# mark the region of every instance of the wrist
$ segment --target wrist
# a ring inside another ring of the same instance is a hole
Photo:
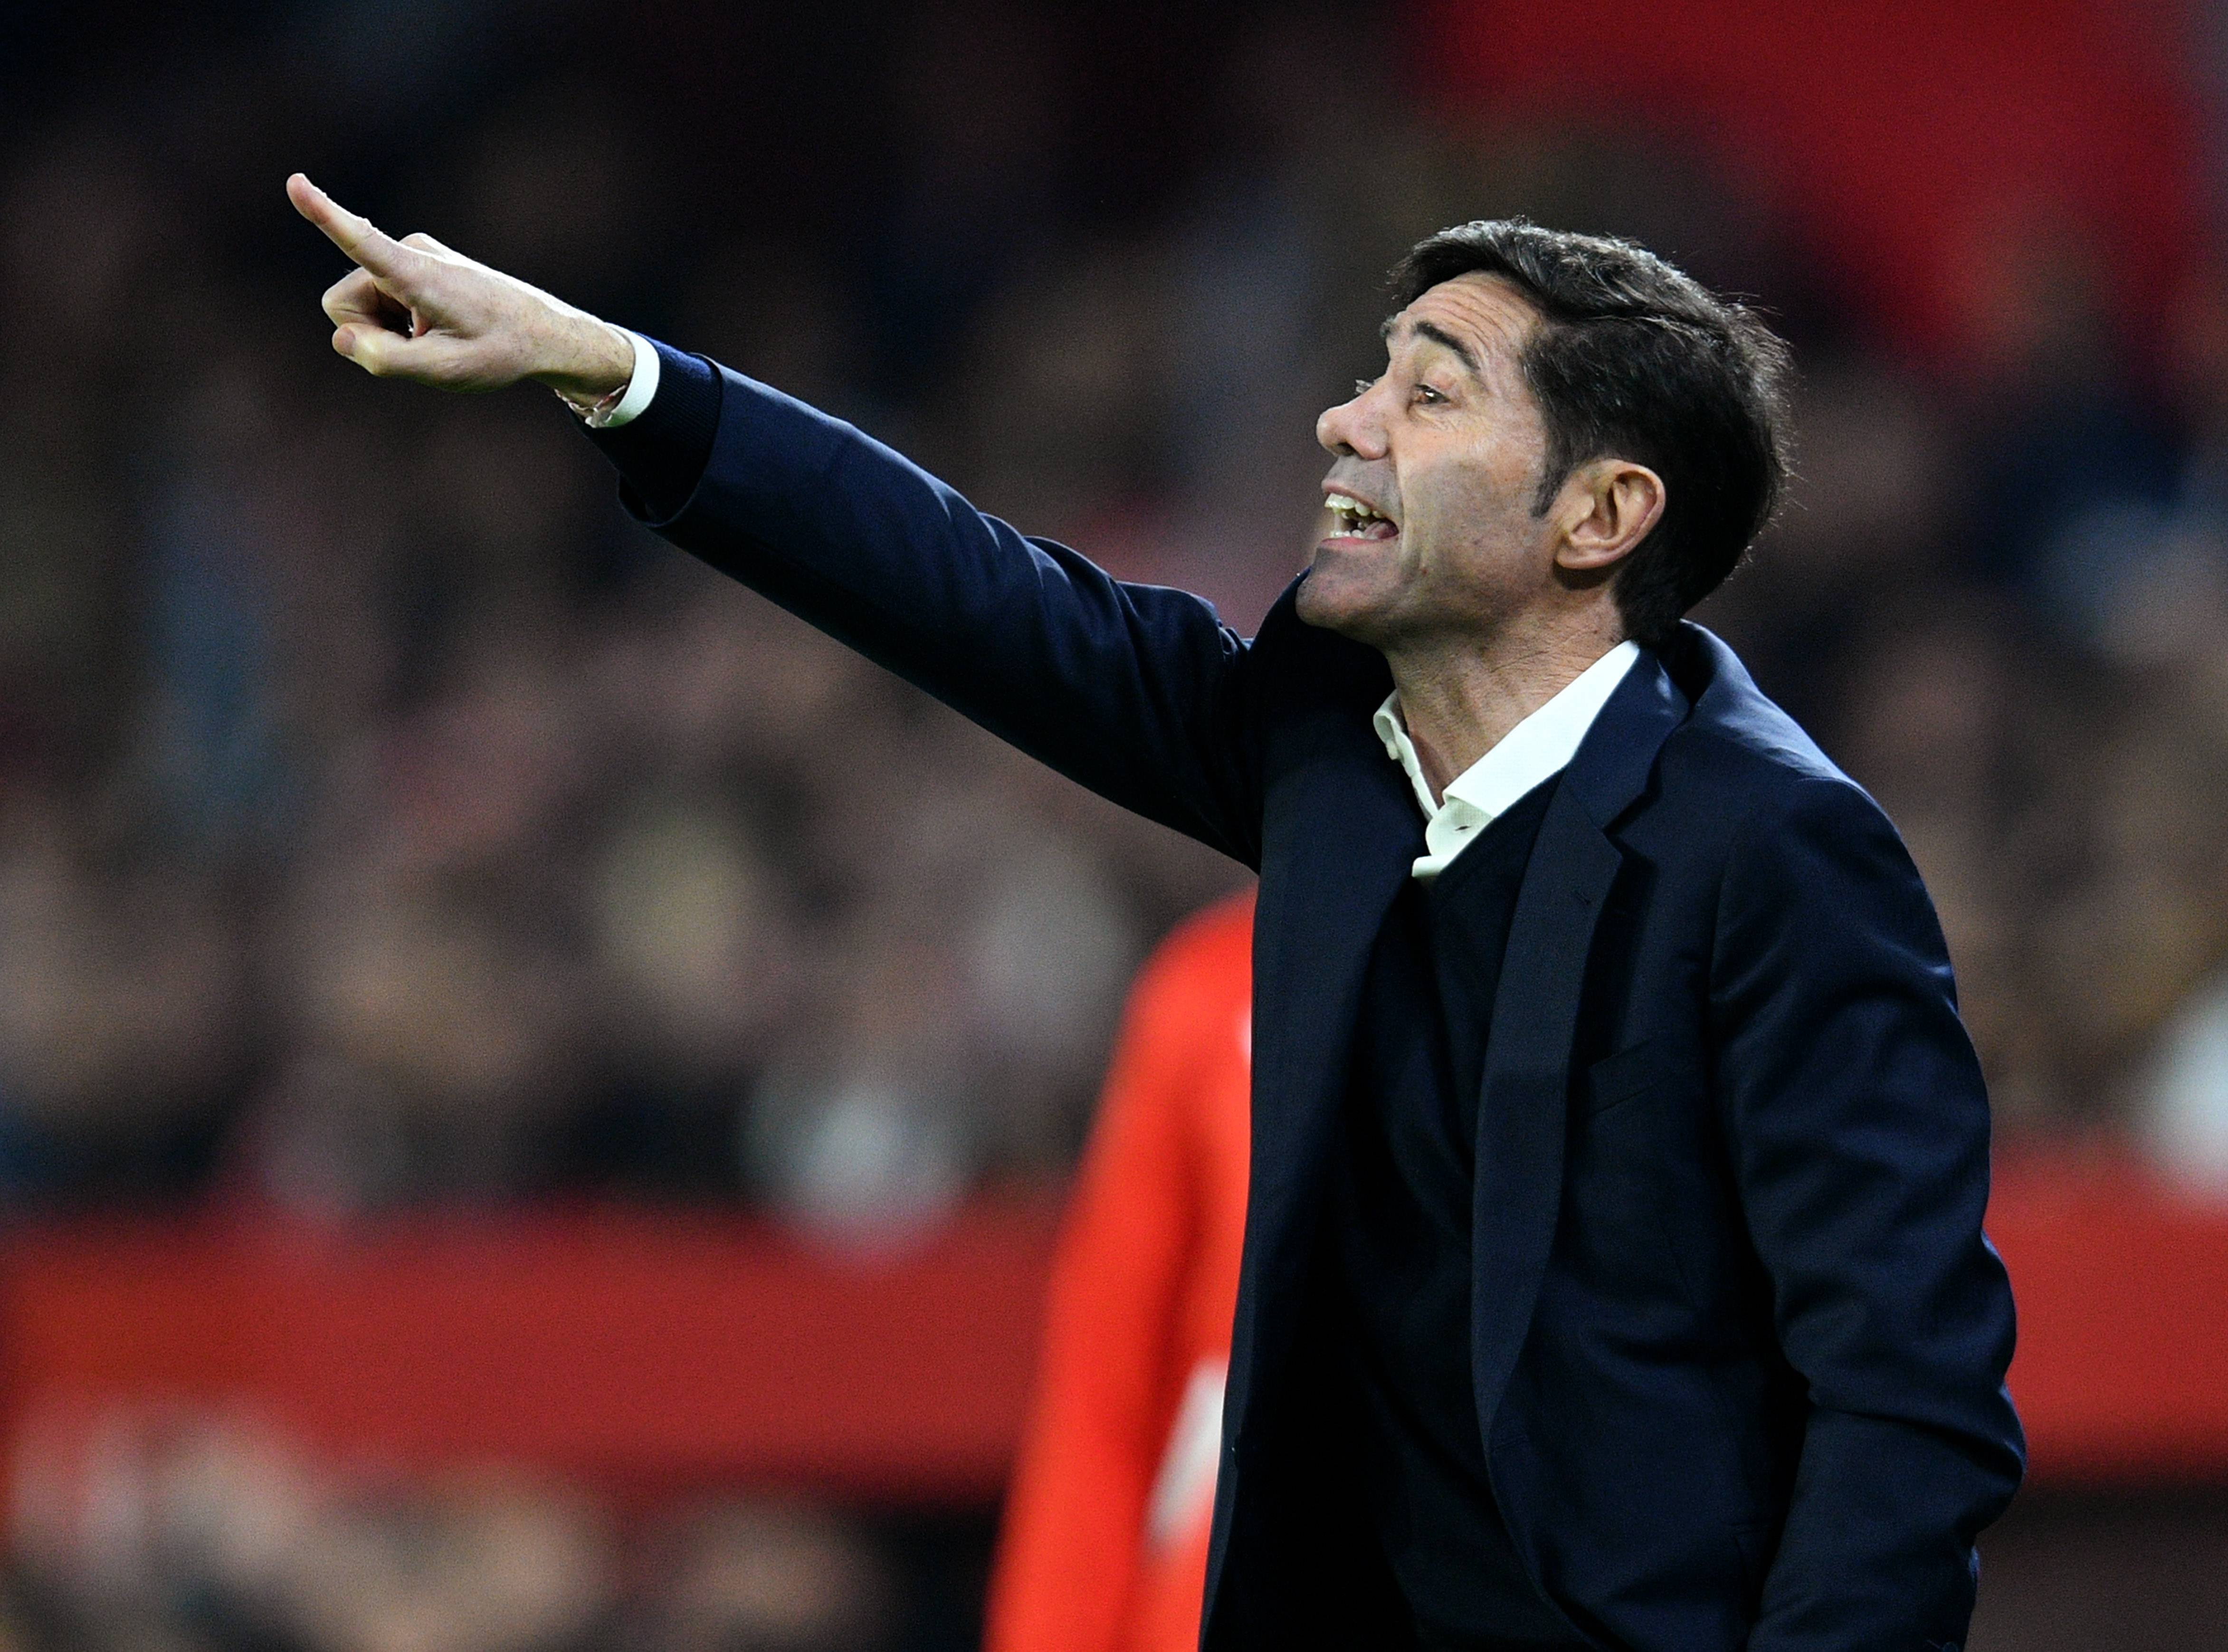
[[[526,375],[548,387],[582,413],[624,393],[636,371],[636,355],[631,336],[624,330],[579,311],[560,318],[560,323],[541,353],[547,364]]]
[[[613,389],[591,405],[567,400],[567,406],[591,430],[615,429],[629,423],[646,411],[659,392],[661,363],[656,348],[640,334],[627,330],[624,333],[632,350],[632,370],[624,387]]]

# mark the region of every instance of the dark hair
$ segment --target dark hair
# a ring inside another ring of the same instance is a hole
[[[1649,466],[1664,480],[1663,515],[1617,574],[1614,592],[1629,635],[1648,644],[1663,641],[1683,614],[1731,574],[1775,510],[1789,471],[1788,349],[1749,309],[1717,295],[1646,249],[1626,240],[1554,231],[1517,219],[1476,221],[1440,231],[1414,246],[1390,279],[1400,308],[1437,285],[1472,272],[1506,279],[1543,318],[1524,349],[1521,366],[1546,425],[1547,460],[1534,510],[1544,511],[1576,464],[1612,454]]]

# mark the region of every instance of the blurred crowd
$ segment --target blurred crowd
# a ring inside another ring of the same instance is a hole
[[[262,1418],[146,1409],[107,1412],[93,1427],[34,1428],[15,1468],[13,1526],[17,1572],[0,1608],[0,1648],[215,1649],[275,1652],[528,1652],[529,1649],[612,1649],[614,1652],[956,1652],[968,1629],[965,1591],[921,1581],[951,1572],[951,1536],[895,1516],[865,1517],[797,1498],[714,1493],[619,1509],[547,1478],[497,1467],[463,1470],[430,1480],[335,1466]]]
[[[1056,1176],[1075,1145],[1124,975],[1153,933],[1237,874],[1093,804],[626,523],[599,460],[548,397],[453,403],[362,381],[326,354],[314,295],[339,266],[274,189],[297,160],[370,208],[851,415],[1029,529],[1079,544],[1124,574],[1200,587],[1248,626],[1303,560],[1314,525],[1312,414],[1371,363],[1383,267],[1433,224],[1503,211],[1630,232],[1771,307],[1802,353],[1802,485],[1756,562],[1706,614],[1898,821],[1940,902],[2007,1135],[2115,1130],[2143,1117],[2164,1041],[2189,1063],[2228,944],[2228,857],[2213,824],[2228,755],[2228,284],[2193,282],[2165,340],[2131,341],[2106,304],[2103,247],[2042,208],[2007,222],[1975,262],[1974,357],[1918,365],[1885,343],[1738,183],[1663,149],[1546,130],[1478,135],[1409,117],[1358,132],[1311,93],[1327,51],[1354,82],[1392,74],[1379,30],[1280,10],[1219,32],[1203,109],[1119,155],[1067,90],[1089,73],[1090,29],[985,9],[898,21],[873,48],[800,34],[778,44],[879,78],[872,118],[710,138],[661,112],[648,67],[586,61],[598,38],[565,7],[445,10],[451,33],[399,67],[314,10],[159,76],[88,76],[16,135],[6,164],[0,636],[0,1183],[17,1202],[224,1192],[338,1213],[415,1200],[573,1188],[752,1198],[836,1225],[922,1220],[988,1175]],[[553,32],[545,63],[472,52],[471,18]],[[749,145],[821,181],[723,177]]]
[[[1756,562],[1705,614],[1898,821],[1940,902],[2007,1138],[2142,1130],[2228,1168],[2218,1104],[2228,853],[2213,825],[2228,758],[2228,283],[2194,281],[2164,339],[2131,339],[2106,300],[2106,248],[2044,205],[1999,226],[1974,259],[1970,358],[1920,363],[1885,338],[1739,180],[1638,137],[1436,125],[1417,108],[1359,129],[1316,93],[1327,57],[1356,93],[1399,73],[1381,22],[1281,8],[1211,26],[935,8],[872,31],[669,14],[600,33],[586,8],[483,0],[412,13],[426,36],[400,58],[318,7],[42,91],[6,149],[0,424],[0,1190],[17,1205],[222,1195],[338,1214],[418,1201],[564,1190],[746,1199],[864,1237],[928,1220],[985,1178],[1056,1179],[1077,1145],[1123,980],[1150,937],[1239,872],[1096,804],[631,525],[599,458],[545,395],[455,402],[366,381],[329,355],[314,297],[342,266],[276,189],[297,163],[371,210],[850,415],[1028,529],[1078,544],[1124,574],[1200,588],[1248,627],[1303,560],[1315,527],[1312,415],[1373,362],[1385,266],[1431,226],[1506,211],[1633,234],[1771,308],[1802,355],[1802,484]],[[709,96],[724,69],[763,54],[763,99]],[[1133,105],[1165,67],[1167,106]]]
[[[1197,588],[1248,630],[1304,560],[1317,526],[1313,416],[1376,364],[1385,268],[1433,227],[1503,213],[1635,235],[1769,309],[1798,349],[1801,483],[1756,560],[1702,614],[1895,818],[1935,892],[2007,1145],[2129,1143],[2228,1188],[2228,272],[2193,278],[2161,337],[2133,333],[2110,300],[2110,246],[2046,201],[2006,217],[1975,252],[1972,352],[1950,361],[1902,349],[1741,178],[1647,132],[1447,122],[1403,93],[1397,30],[1373,8],[596,8],[550,0],[427,0],[424,4],[144,8],[102,35],[60,6],[27,10],[0,147],[0,1199],[10,1210],[243,1201],[335,1219],[416,1203],[561,1193],[749,1202],[848,1244],[894,1243],[986,1184],[1057,1182],[1075,1153],[1126,976],[1156,935],[1243,874],[1049,776],[627,522],[604,463],[546,394],[454,400],[368,381],[330,354],[316,296],[343,266],[280,194],[298,166],[397,234],[419,228],[588,307],[826,405],[938,470],[983,505],[1132,577]],[[232,1433],[132,1457],[128,1533],[32,1522],[60,1577],[117,1575],[121,1599],[183,1591],[262,1622],[260,1645],[404,1648],[554,1644],[624,1619],[643,1647],[819,1645],[695,1624],[754,1588],[742,1552],[871,1574],[856,1535],[754,1505],[694,1514],[632,1554],[562,1497],[493,1482],[384,1502],[317,1487],[270,1441]],[[445,1546],[495,1556],[462,1613],[514,1612],[532,1631],[311,1623],[298,1578],[356,1567],[366,1599]]]

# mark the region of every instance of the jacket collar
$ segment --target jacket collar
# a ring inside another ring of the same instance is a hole
[[[1564,782],[1593,825],[1604,833],[1639,797],[1647,785],[1661,745],[1690,710],[1690,700],[1674,682],[1658,652],[1645,648],[1597,716],[1565,772]],[[1722,650],[1724,645],[1696,626],[1693,629]]]
[[[1428,821],[1445,805],[1462,802],[1487,820],[1494,818],[1550,777],[1565,769],[1588,730],[1640,654],[1639,644],[1628,641],[1617,644],[1507,732],[1500,740],[1444,786],[1444,804],[1435,800],[1401,711],[1398,690],[1388,695],[1373,715],[1373,725],[1389,756],[1401,765]]]

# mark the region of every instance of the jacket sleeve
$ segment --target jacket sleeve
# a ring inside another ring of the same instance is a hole
[[[662,361],[686,362],[690,388],[718,389],[707,452],[693,488],[682,492],[669,479],[695,457],[657,404],[634,426],[599,441],[631,482],[622,498],[655,531],[938,698],[1017,747],[1114,801],[1258,867],[1259,770],[1247,646],[1202,599],[1170,589],[1120,582],[1066,547],[1022,536],[897,453],[845,423],[735,373],[662,350]]]
[[[2023,1473],[2024,1440],[2005,1385],[2015,1329],[2008,1278],[1982,1228],[1988,1187],[1988,1114],[1981,1070],[1958,1017],[1947,950],[1917,873],[1886,818],[1853,784],[1821,776],[1797,782],[1779,805],[1758,810],[1727,861],[1711,976],[1726,1130],[1746,1222],[1769,1277],[1781,1348],[1807,1386],[1807,1429],[1787,1521],[1766,1579],[1751,1652],[1945,1649],[1963,1644],[1975,1593],[1975,1535],[2007,1506]]]
[[[1178,1367],[1182,1290],[1202,1245],[1204,1173],[1192,1124],[1206,1040],[1198,1003],[1220,1005],[1230,995],[1222,983],[1201,983],[1182,935],[1142,976],[1126,1014],[1054,1265],[1034,1408],[1011,1488],[988,1601],[985,1652],[1111,1652],[1133,1643],[1148,1503],[1187,1373]]]

